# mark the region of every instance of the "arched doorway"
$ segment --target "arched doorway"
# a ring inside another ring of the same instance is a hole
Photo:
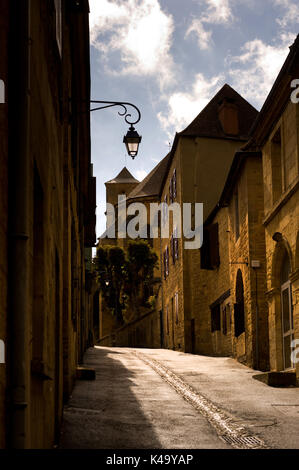
[[[244,287],[242,273],[239,269],[237,273],[236,284],[236,302],[234,306],[234,323],[235,337],[239,337],[243,333],[245,332],[245,321],[244,298]]]
[[[291,263],[287,251],[285,251],[281,267],[280,276],[281,305],[281,319],[282,331],[283,361],[283,365],[285,370],[293,368],[294,364],[292,363],[291,354],[292,350],[291,348],[291,344],[294,338],[294,324],[293,317],[292,294],[291,283],[289,279],[291,271]]]

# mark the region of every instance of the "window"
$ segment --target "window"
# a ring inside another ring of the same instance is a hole
[[[229,303],[227,304],[222,306],[222,334],[226,336],[230,330],[230,305]]]
[[[166,277],[168,277],[169,273],[169,250],[168,246],[166,247],[165,258],[166,273]]]
[[[56,39],[60,55],[62,55],[62,0],[54,0],[55,6],[56,27]]]
[[[272,203],[274,204],[278,200],[282,193],[282,156],[281,133],[281,129],[279,128],[275,134],[271,142],[271,161],[272,183]]]
[[[219,233],[218,235],[219,230],[218,223],[216,223],[204,228],[203,239],[203,244],[201,250],[201,269],[214,269],[218,268],[220,264],[219,245]]]
[[[177,227],[176,227],[173,232],[173,234],[171,238],[171,254],[173,262],[174,265],[177,259],[178,261],[178,254],[179,256],[178,249],[178,232]]]
[[[236,240],[238,240],[240,235],[240,230],[239,211],[239,197],[238,192],[237,190],[234,194],[234,212],[235,230],[235,236]]]
[[[230,328],[230,307],[229,303],[230,293],[230,289],[221,295],[214,303],[210,305],[211,317],[211,332],[218,331],[222,331],[223,334],[226,335],[228,330],[228,325]]]
[[[294,367],[291,357],[291,345],[294,338],[294,326],[292,294],[292,290],[291,283],[289,278],[291,271],[291,266],[290,259],[287,252],[285,253],[282,264],[280,276],[281,292],[281,303],[282,325],[282,335],[283,351],[284,369],[286,370]]]
[[[178,324],[179,318],[178,313],[179,315],[179,311],[178,296],[178,292],[176,292],[174,297],[175,309],[175,314],[176,324]]]
[[[221,329],[221,315],[220,304],[217,304],[211,308],[211,332],[220,331]]]
[[[168,277],[169,273],[169,250],[167,245],[166,249],[163,254],[163,258],[164,272],[164,279],[166,279]]]
[[[176,170],[175,168],[171,179],[170,180],[169,187],[170,203],[174,203],[172,202],[176,199],[177,193],[177,183],[176,174]]]

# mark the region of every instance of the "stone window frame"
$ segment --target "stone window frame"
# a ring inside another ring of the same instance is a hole
[[[214,302],[210,305],[211,317],[211,332],[221,331],[224,335],[226,335],[223,331],[223,308],[230,304],[230,297],[231,293],[230,289],[223,294]]]

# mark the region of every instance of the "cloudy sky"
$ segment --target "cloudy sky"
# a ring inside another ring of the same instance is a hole
[[[127,155],[122,140],[128,126],[115,108],[92,113],[92,160],[94,164],[94,173],[97,178],[97,231],[98,237],[105,229],[105,189],[104,182],[115,177],[125,165],[137,179],[141,180],[168,152],[176,131],[180,131],[193,120],[224,83],[228,83],[254,106],[260,109],[288,53],[288,49],[299,31],[299,6],[297,0],[90,0],[92,87],[92,99],[131,102],[138,106],[142,114],[142,121],[135,126],[142,138],[139,154],[133,162]]]

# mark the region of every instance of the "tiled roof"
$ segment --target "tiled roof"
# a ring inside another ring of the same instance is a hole
[[[128,199],[133,199],[141,197],[152,196],[159,195],[164,178],[166,172],[168,167],[168,163],[170,159],[170,152],[166,157],[165,156],[144,179],[136,188],[135,187],[128,196]]]
[[[130,173],[126,167],[124,167],[120,173],[113,179],[109,181],[108,181],[104,184],[117,183],[139,183],[139,181],[133,177],[134,176]]]
[[[179,133],[179,136],[191,136],[234,139],[239,140],[248,140],[250,129],[258,115],[258,111],[231,87],[226,83],[214,97],[191,123],[186,129]],[[239,126],[239,131],[238,135],[231,136],[224,133],[221,123],[218,117],[218,110],[219,104],[225,99],[232,100],[238,108]]]

